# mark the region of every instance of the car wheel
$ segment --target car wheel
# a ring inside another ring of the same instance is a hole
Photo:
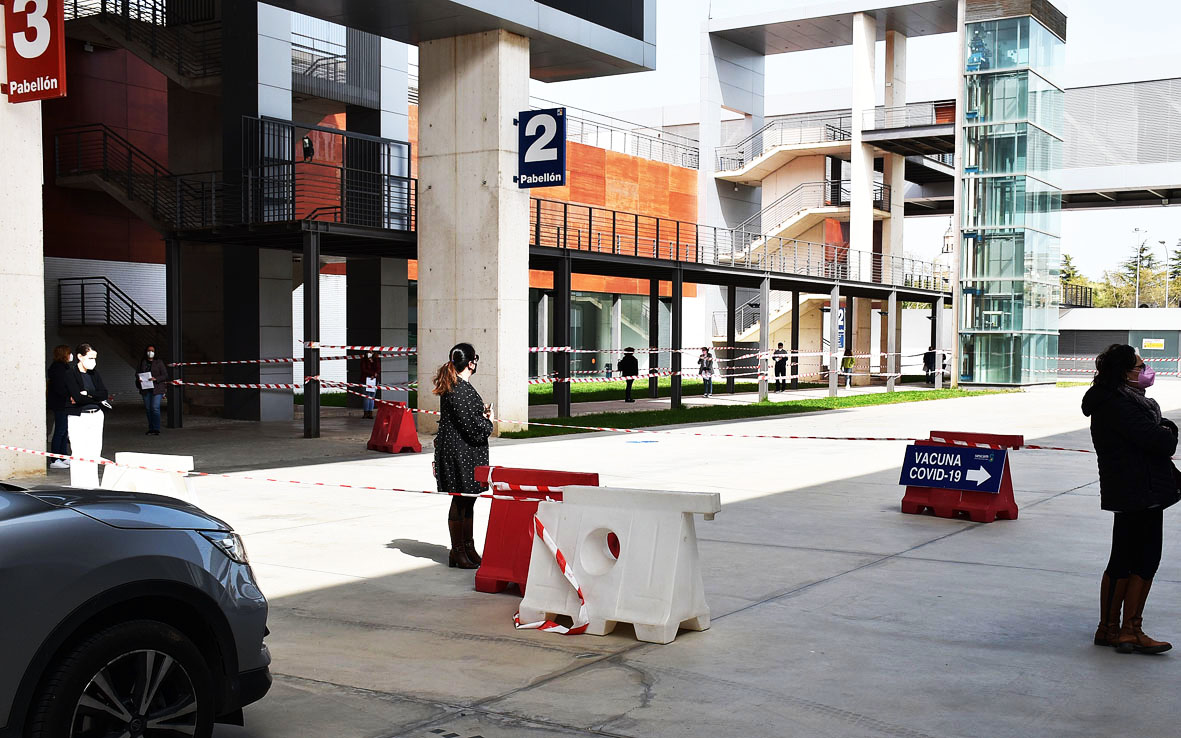
[[[157,621],[139,620],[116,625],[95,634],[71,650],[53,669],[36,696],[27,734],[30,738],[85,738],[113,736],[124,738],[170,738],[183,735],[208,738],[212,732],[215,711],[213,681],[209,668],[197,647],[177,629]]]

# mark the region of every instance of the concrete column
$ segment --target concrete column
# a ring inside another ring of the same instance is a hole
[[[853,386],[867,386],[871,383],[870,370],[872,357],[868,356],[872,350],[872,301],[867,298],[853,298],[849,315],[853,316],[853,324],[847,328],[847,340],[850,340],[854,355],[859,356],[855,360],[854,376],[852,382]]]
[[[570,316],[571,312],[571,264],[567,258],[559,258],[553,274],[554,296],[554,312],[553,321],[555,346],[571,346]],[[571,417],[571,384],[567,381],[557,381],[552,384],[558,415],[562,417]],[[571,366],[571,354],[567,352],[560,352],[552,355],[557,379],[569,379]]]
[[[897,354],[900,343],[897,339],[898,335],[896,328],[900,323],[899,307],[896,291],[891,291],[888,299],[886,311],[887,311],[884,332],[886,339],[886,352],[887,392],[895,392],[896,379],[893,375],[897,373],[900,365],[900,358]]]
[[[166,290],[167,362],[184,362],[182,294],[182,246],[178,239],[168,239],[166,243]],[[169,385],[167,389],[167,428],[179,428],[183,426],[183,386]],[[182,379],[184,374],[184,367],[175,367],[170,370],[170,376],[174,379]]]
[[[381,113],[380,136],[400,141],[409,141],[408,116],[408,46],[383,36],[380,40],[380,109]],[[401,176],[409,176],[409,161],[403,162],[404,169],[387,173]]]
[[[943,385],[942,377],[943,373],[942,369],[946,352],[943,343],[943,328],[945,300],[941,297],[936,300],[934,307],[934,319],[932,323],[935,334],[934,338],[935,354],[935,388],[940,389]],[[954,366],[948,361],[949,366],[952,370],[952,375],[955,375]]]
[[[237,246],[223,250],[223,281],[224,358],[232,360],[284,356],[290,352],[293,339],[292,312],[292,264],[290,251]],[[292,391],[288,390],[226,389],[224,393],[224,415],[229,418],[264,421],[280,421],[293,419]],[[231,383],[292,383],[293,367],[289,364],[266,364],[262,365],[227,365],[222,375]]]
[[[707,22],[702,27],[700,53],[700,158],[698,172],[698,205],[699,221],[711,226],[723,227],[736,225],[761,209],[761,195],[758,188],[740,186],[736,189],[733,183],[715,180],[716,162],[716,148],[721,145],[721,121],[723,109],[744,113],[745,135],[761,129],[764,123],[765,56],[724,39],[712,36],[706,28]]]
[[[727,306],[726,331],[727,340],[726,345],[731,348],[727,349],[727,358],[732,360],[727,362],[726,369],[728,376],[726,384],[728,393],[734,394],[735,390],[735,379],[733,375],[736,371],[733,359],[740,354],[734,348],[737,339],[736,328],[737,293],[735,285],[729,285],[727,289],[727,297],[726,302]]]
[[[0,241],[3,245],[3,257],[0,262],[0,311],[4,324],[0,334],[0,376],[4,380],[3,443],[36,450],[46,449],[45,370],[52,357],[46,352],[42,185],[43,181],[41,102],[11,104],[0,95],[0,130],[4,131],[4,184],[0,191]],[[0,478],[45,474],[46,458],[0,451]],[[7,79],[5,55],[10,33],[0,34],[0,79]]]
[[[759,305],[760,313],[759,348],[760,355],[758,360],[759,370],[759,381],[758,385],[759,401],[765,401],[768,397],[768,374],[771,367],[769,357],[771,328],[770,323],[770,277],[763,277],[760,288],[760,301]]]
[[[407,292],[407,260],[376,257],[351,257],[347,259],[346,278],[346,342],[351,345],[405,346],[409,341]],[[409,360],[405,355],[382,360],[380,384],[404,386],[409,379],[408,374]],[[349,360],[349,382],[364,384],[360,372],[360,360]],[[384,400],[405,402],[408,398],[406,391],[380,391],[377,396]],[[348,407],[361,408],[362,398],[355,395],[347,395]],[[428,375],[432,367],[424,364],[423,375]]]
[[[791,355],[789,363],[790,369],[791,389],[795,390],[799,389],[799,378],[800,322],[800,296],[798,290],[793,290],[791,300],[792,320],[790,338],[790,349]]]
[[[537,346],[550,346],[549,315],[551,298],[548,294],[542,293],[539,298],[537,309]],[[542,352],[536,354],[537,376],[546,376],[550,371],[552,354]]]
[[[951,351],[951,388],[959,387],[960,367],[962,316],[962,260],[963,238],[962,234],[963,166],[962,154],[964,147],[963,113],[965,102],[965,87],[963,77],[958,75],[956,89],[955,150],[954,163],[955,176],[953,188],[953,205],[954,249],[952,263],[952,313],[956,324]],[[966,0],[957,0],[957,34],[956,45],[953,52],[957,70],[962,68],[966,41]]]
[[[853,39],[851,181],[850,248],[866,252],[873,252],[873,197],[874,163],[873,147],[863,142],[866,112],[874,109],[876,98],[874,89],[875,73],[876,18],[868,13],[855,13],[853,17]]]
[[[649,346],[651,350],[648,355],[648,371],[653,372],[658,366],[659,354],[654,350],[660,347],[659,317],[660,313],[659,286],[659,279],[651,278],[649,286],[649,306],[650,310],[649,325]],[[659,398],[659,378],[652,375],[649,379],[649,398]]]
[[[839,325],[839,313],[841,305],[841,300],[839,284],[834,284],[831,290],[830,297],[829,327],[828,379],[830,397],[838,396],[841,350],[838,345]]]
[[[672,275],[671,296],[671,391],[671,409],[679,409],[682,404],[682,377],[680,373],[683,367],[682,343],[683,325],[683,273],[678,264]]]
[[[890,218],[883,222],[882,243],[882,281],[891,282],[891,256],[901,257],[903,253],[903,233],[905,190],[905,157],[895,154],[885,154],[883,180],[891,189],[890,202]],[[907,36],[892,30],[886,32],[885,65],[885,93],[884,104],[886,108],[903,107],[906,103],[906,52]]]
[[[470,341],[483,358],[474,382],[485,403],[494,403],[501,418],[527,419],[528,331],[528,193],[511,180],[516,171],[517,129],[513,121],[518,112],[528,109],[529,39],[501,30],[427,41],[420,45],[419,169],[420,173],[418,233],[419,255],[419,360],[425,366],[442,362],[455,342]],[[438,398],[429,393],[419,394],[420,408],[438,410]],[[423,428],[432,432],[438,424],[430,415],[419,417]],[[500,422],[497,430],[513,430],[521,426]]]
[[[610,363],[616,364],[621,356],[622,342],[622,300],[619,294],[612,295],[610,322],[610,342],[613,352],[609,358]]]
[[[314,342],[320,340],[320,287],[319,282],[320,234],[316,232],[303,232],[302,264],[303,282],[303,341]],[[302,381],[303,388],[304,438],[316,438],[320,436],[320,386],[318,382]],[[303,353],[305,376],[318,376],[320,370],[319,349],[309,348],[305,345]]]

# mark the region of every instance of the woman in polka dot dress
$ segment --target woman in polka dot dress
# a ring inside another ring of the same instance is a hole
[[[434,463],[438,492],[479,495],[482,490],[475,478],[475,466],[489,464],[488,439],[493,430],[491,407],[484,405],[480,396],[469,380],[476,371],[479,357],[470,343],[461,343],[452,348],[449,361],[441,366],[435,374],[433,392],[440,397],[441,418],[434,444]],[[448,518],[451,543],[449,566],[465,569],[476,569],[482,560],[474,545],[473,526],[475,497],[452,497]]]

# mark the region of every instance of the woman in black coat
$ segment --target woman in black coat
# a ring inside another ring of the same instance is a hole
[[[1178,426],[1162,416],[1158,402],[1146,396],[1145,390],[1153,384],[1155,374],[1131,346],[1115,344],[1096,358],[1096,376],[1082,403],[1082,412],[1091,419],[1091,435],[1098,458],[1102,509],[1115,513],[1110,559],[1101,584],[1101,619],[1094,641],[1096,645],[1114,646],[1122,653],[1160,653],[1171,649],[1171,644],[1148,637],[1142,630],[1142,615],[1154,576],[1161,561],[1163,510],[1181,499],[1176,470],[1171,460],[1178,443]]]
[[[65,377],[66,386],[72,401],[69,411],[70,415],[78,415],[84,412],[105,411],[113,409],[110,401],[111,397],[97,369],[97,351],[92,348],[90,344],[84,343],[77,345],[75,359]]]
[[[68,419],[71,401],[70,391],[67,382],[67,377],[73,370],[72,364],[73,354],[68,345],[57,345],[54,350],[54,360],[47,370],[47,408],[54,413],[54,426],[50,449],[52,454],[68,455]],[[69,468],[70,462],[64,459],[53,459],[49,464],[50,468],[59,469]]]
[[[147,435],[160,435],[161,421],[161,414],[160,410],[162,397],[165,393],[169,377],[167,367],[162,359],[158,356],[154,345],[147,345],[136,371],[135,382],[143,399],[148,424]],[[151,386],[146,388],[140,378],[145,374],[150,374]]]
[[[434,446],[434,463],[438,491],[442,493],[472,495],[467,497],[453,496],[448,518],[451,545],[448,566],[469,569],[477,568],[482,560],[474,545],[473,527],[475,496],[481,493],[481,488],[475,477],[475,467],[488,464],[488,439],[493,430],[491,407],[484,405],[480,396],[469,380],[476,371],[479,357],[470,343],[459,343],[451,350],[449,361],[438,369],[434,378],[433,393],[440,396],[440,420]]]

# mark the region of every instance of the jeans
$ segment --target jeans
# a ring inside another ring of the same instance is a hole
[[[161,427],[161,411],[160,411],[162,395],[151,392],[147,392],[142,394],[149,427],[149,431],[159,432]]]
[[[375,390],[371,391],[367,390],[363,399],[363,412],[373,412],[375,405]]]
[[[65,410],[54,410],[54,426],[50,449],[51,453],[59,454],[68,455],[68,421],[69,413]]]
[[[712,375],[703,377],[704,390],[704,394],[708,395],[712,395],[712,390],[713,382]]]

